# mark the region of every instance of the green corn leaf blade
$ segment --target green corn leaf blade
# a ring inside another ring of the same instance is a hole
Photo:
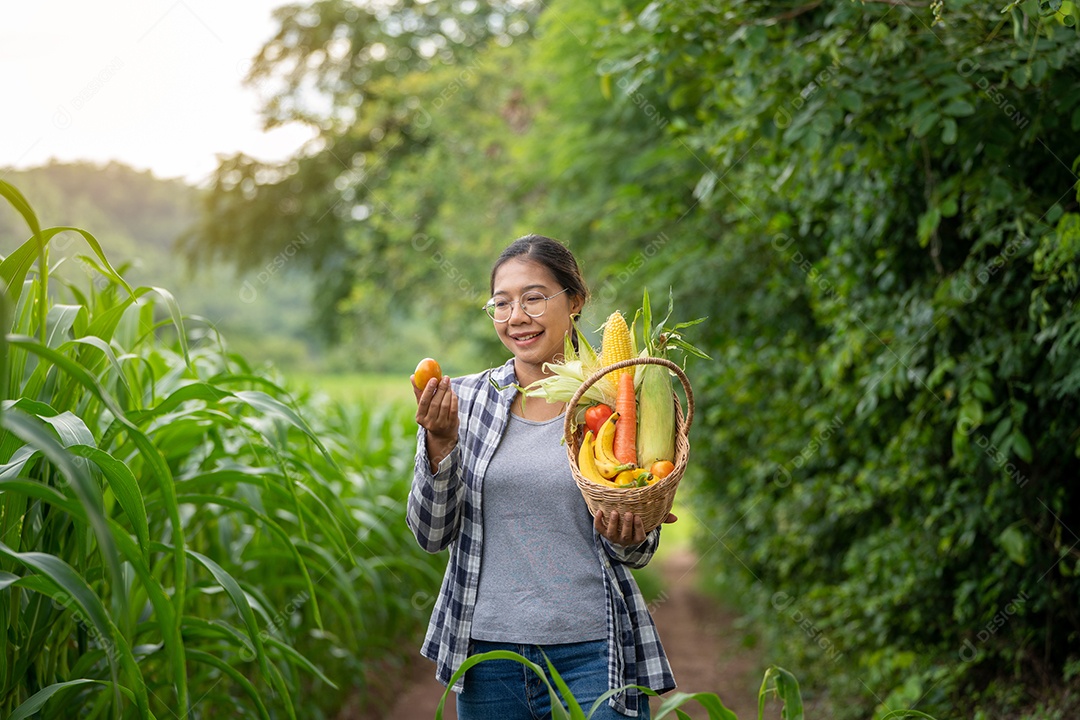
[[[84,508],[112,577],[114,609],[119,617],[126,616],[126,594],[122,591],[123,585],[119,559],[113,538],[105,518],[102,499],[98,485],[91,477],[84,463],[76,462],[75,458],[64,448],[32,417],[18,410],[8,410],[0,420],[0,425],[16,436],[40,450],[57,469],[67,482]]]
[[[133,394],[127,377],[112,347],[103,339],[94,335],[86,335],[70,341],[75,344],[84,345],[99,350],[106,359],[116,375],[117,380],[129,397]],[[79,362],[84,366],[90,366],[89,352],[85,349],[79,356]]]
[[[179,304],[171,292],[163,288],[154,286],[149,289],[156,293],[164,300],[170,316],[171,322],[175,327],[185,363],[190,369],[191,365],[187,334],[184,327],[183,316],[180,310]]]
[[[642,335],[646,351],[650,355],[655,355],[655,339],[653,336],[652,315],[648,289],[646,286],[643,291],[643,297],[641,309],[642,317]]]
[[[63,605],[77,604],[81,618],[92,626],[100,642],[107,649],[106,656],[115,682],[122,666],[134,684],[135,702],[141,712],[149,714],[146,686],[126,640],[119,632],[98,597],[82,577],[69,565],[58,557],[44,553],[34,552],[18,553],[5,544],[0,543],[0,555],[38,571],[41,577],[49,581],[45,586],[36,588]],[[119,665],[115,656],[119,654]]]
[[[138,425],[142,425],[149,419],[174,411],[183,403],[198,400],[212,404],[216,404],[225,399],[236,396],[232,393],[204,382],[194,382],[183,386],[172,392],[165,398],[151,408],[129,412],[127,416],[130,421]]]
[[[679,338],[672,337],[668,342],[683,350],[690,355],[706,360],[712,360],[712,358],[701,350]]]
[[[171,473],[160,451],[148,437],[126,417],[116,401],[105,391],[96,378],[70,358],[26,336],[12,336],[8,339],[13,344],[49,361],[64,371],[89,391],[113,413],[117,422],[126,429],[128,435],[138,449],[147,466],[156,479],[166,505],[172,530],[173,542],[171,549],[174,553],[174,563],[177,568],[183,568],[186,563],[184,555],[184,527],[175,498],[175,486]],[[186,573],[177,572],[175,577],[176,591],[174,596],[176,618],[182,617],[185,598]]]
[[[205,664],[218,670],[230,678],[252,701],[260,717],[264,720],[270,720],[270,716],[261,698],[261,694],[246,677],[227,662],[207,652],[192,649],[187,652],[188,658],[193,662]]]
[[[775,690],[782,703],[781,720],[804,720],[804,714],[801,694],[797,680],[790,672],[778,666],[770,666],[765,673],[759,693],[759,720],[763,718],[766,698],[770,690]]]
[[[702,317],[691,320],[678,323],[672,327],[672,331],[676,331],[690,327],[692,327],[702,323],[708,318],[706,317]]]
[[[280,418],[307,435],[314,443],[330,466],[340,472],[340,467],[327,450],[311,427],[291,408],[275,398],[260,391],[241,390],[235,392],[234,396],[256,410],[264,414]]]
[[[247,631],[247,638],[253,647],[261,669],[266,676],[270,677],[269,668],[270,664],[266,654],[254,612],[244,592],[233,576],[212,559],[190,548],[185,548],[186,554],[200,563],[208,570],[217,582],[225,591],[243,620]],[[162,543],[154,543],[155,546],[170,550],[173,549]]]
[[[10,335],[9,342],[12,346],[24,350],[45,360],[64,372],[80,385],[90,392],[99,400],[116,416],[120,417],[124,415],[122,408],[116,402],[105,390],[94,376],[74,360],[61,352],[47,346],[33,338],[23,335]]]
[[[36,231],[33,236],[0,263],[0,279],[4,284],[2,289],[16,302],[21,295],[14,293],[15,288],[21,289],[34,260],[38,258],[42,271],[42,282],[38,285],[39,321],[42,342],[45,338],[46,314],[48,307],[47,281],[45,249],[50,241],[57,235],[66,231],[76,232],[84,238],[101,260],[111,277],[131,294],[131,288],[111,267],[96,239],[89,233],[78,228],[66,227],[55,227]]]
[[[735,713],[725,707],[717,694],[704,692],[690,693],[676,692],[666,698],[657,711],[656,720],[660,720],[673,711],[690,702],[698,702],[707,712],[710,720],[737,720]]]
[[[577,702],[572,693],[569,687],[557,671],[554,665],[544,652],[543,654],[549,673],[569,709],[569,716],[570,720],[586,720],[583,710]],[[552,708],[555,710],[556,700],[552,700]]]
[[[777,690],[783,703],[782,720],[804,720],[804,715],[803,705],[799,685],[795,677],[790,672],[778,667],[776,681]]]
[[[69,411],[58,413],[54,412],[53,416],[41,415],[37,417],[53,428],[59,437],[61,445],[66,449],[73,445],[93,445],[96,441],[92,433],[86,425],[82,418]]]
[[[2,591],[14,583],[20,580],[20,576],[4,571],[0,571],[0,591]]]
[[[80,336],[87,326],[87,315],[86,308],[81,305],[74,305],[56,304],[48,309],[46,321],[47,330],[45,343],[48,347],[57,348],[69,339],[69,334],[75,337]]]
[[[220,641],[224,640],[231,647],[237,650],[241,660],[248,662],[254,659],[247,636],[245,631],[220,618],[216,618],[211,621],[194,616],[185,616],[181,622],[183,635],[190,643],[194,638],[214,640],[213,647],[220,649],[221,645]]]
[[[295,712],[295,706],[288,690],[288,686],[279,668],[274,664],[269,665],[271,673],[271,683],[281,697],[280,704],[284,707],[288,717],[292,720],[297,720]]]
[[[317,625],[321,630],[323,626],[316,599],[315,588],[305,563],[290,535],[278,523],[243,500],[224,496],[191,494],[177,495],[177,501],[182,504],[189,503],[201,508],[214,505],[228,508],[236,512],[245,514],[261,523],[277,536],[288,551],[299,568],[303,577],[307,591],[312,602],[313,615]]]
[[[124,686],[107,681],[93,679],[81,678],[73,680],[51,684],[36,693],[17,707],[10,716],[8,720],[25,720],[40,711],[53,696],[67,689],[92,684],[100,685],[112,689],[118,690],[130,700],[134,701],[134,695],[130,689]]]
[[[87,328],[85,335],[98,337],[107,342],[111,342],[115,333],[116,329],[128,308],[141,296],[150,291],[146,288],[138,288],[132,297],[125,298],[116,305],[101,312],[95,313]]]
[[[292,664],[306,670],[333,689],[337,689],[340,687],[336,683],[327,676],[307,658],[290,645],[279,640],[271,636],[265,638],[267,644],[278,650],[280,654]]]
[[[6,291],[0,287],[0,401],[8,399],[10,363],[9,351],[7,339],[8,331],[11,326],[10,300]]]
[[[38,286],[38,321],[44,338],[45,315],[48,304],[47,271],[47,240],[43,237],[39,221],[30,204],[18,189],[6,181],[0,180],[0,195],[6,199],[24,219],[32,234],[31,238],[0,263],[0,281],[4,282],[0,289],[0,293],[8,297],[14,305],[18,305],[27,272],[36,257],[42,270],[42,279]],[[5,334],[10,326],[6,321],[3,325]]]
[[[555,713],[561,707],[554,689],[547,678],[543,668],[517,653],[504,650],[495,650],[468,657],[455,672],[448,683],[436,711],[435,720],[442,720],[444,708],[447,697],[456,683],[470,668],[484,661],[502,659],[518,662],[535,673],[542,679],[547,686],[552,708]]]
[[[30,204],[23,194],[14,186],[4,180],[0,180],[0,196],[6,199],[23,218],[27,224],[32,234],[37,235],[41,232],[40,224],[36,215]]]
[[[590,707],[587,717],[590,717],[613,696],[621,693],[631,688],[635,688],[649,697],[658,697],[657,693],[651,689],[638,685],[627,685],[615,689],[609,690],[598,697]]]
[[[149,523],[141,490],[136,479],[127,465],[101,449],[88,445],[71,445],[66,449],[74,455],[91,461],[98,466],[121,507],[131,523],[141,547],[146,551],[149,547]]]
[[[45,238],[49,239],[62,232],[68,231],[80,234],[96,256],[101,265],[94,265],[99,271],[124,288],[130,296],[134,294],[132,288],[113,267],[108,260],[98,240],[89,232],[80,228],[65,226],[48,228],[42,233]]]

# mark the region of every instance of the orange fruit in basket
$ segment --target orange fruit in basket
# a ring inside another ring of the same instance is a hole
[[[653,463],[650,467],[650,472],[656,477],[661,479],[667,477],[674,469],[674,465],[671,461],[665,460],[661,460]]]

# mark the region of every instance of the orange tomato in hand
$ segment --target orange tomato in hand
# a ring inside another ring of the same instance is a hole
[[[413,376],[413,384],[417,389],[422,390],[425,388],[429,380],[433,378],[437,381],[442,380],[442,371],[437,361],[432,358],[424,358],[417,366]]]
[[[610,406],[601,403],[590,406],[585,413],[585,420],[587,428],[593,432],[594,436],[598,435],[600,428],[613,412]]]
[[[671,461],[661,460],[651,464],[650,471],[656,478],[663,478],[668,476],[674,469],[674,465]]]

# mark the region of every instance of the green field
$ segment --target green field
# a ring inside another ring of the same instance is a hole
[[[289,380],[298,390],[306,389],[315,394],[325,394],[328,398],[347,404],[374,405],[387,405],[397,403],[414,402],[408,376],[386,373],[352,373],[330,374],[304,373],[287,373]]]

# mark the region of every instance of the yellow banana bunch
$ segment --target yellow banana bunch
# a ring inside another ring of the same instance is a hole
[[[587,430],[578,453],[578,466],[582,476],[591,481],[604,486],[625,488],[645,486],[655,481],[651,473],[643,468],[638,468],[632,463],[619,463],[614,457],[613,444],[615,424],[619,417],[618,413],[614,413],[602,424],[595,439],[592,432]]]

